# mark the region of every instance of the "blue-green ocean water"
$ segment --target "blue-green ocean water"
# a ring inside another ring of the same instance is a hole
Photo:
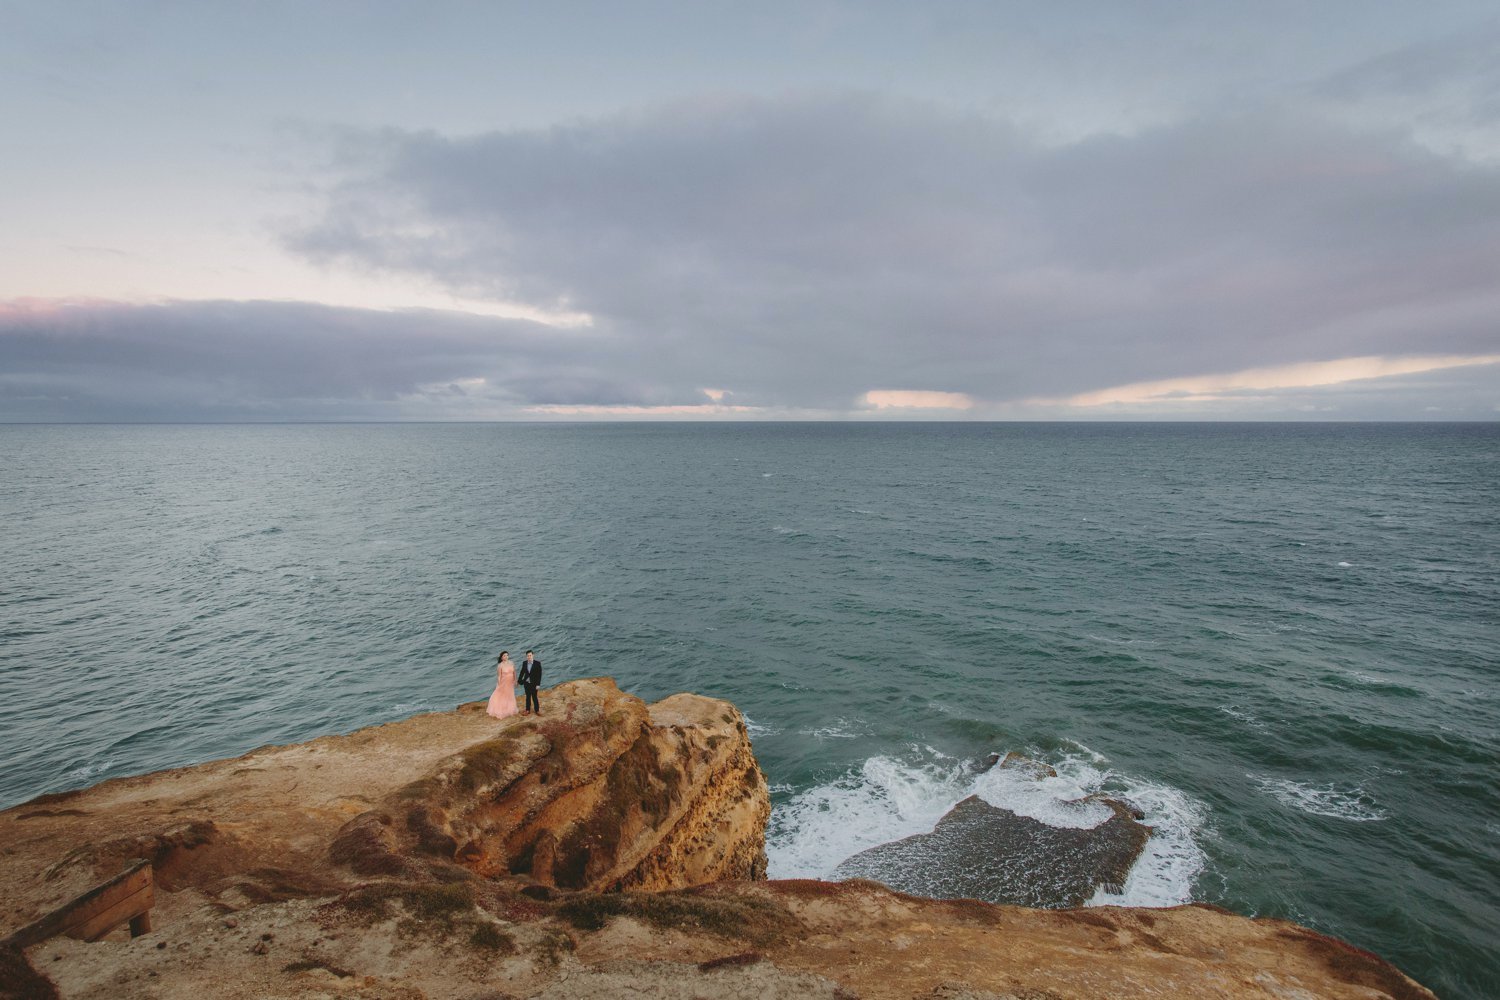
[[[1299,921],[1385,955],[1447,998],[1500,997],[1500,799],[1500,425],[749,425],[5,426],[0,434],[0,807],[46,792],[353,728],[486,696],[499,648],[539,650],[551,681],[606,673],[649,700],[682,689],[729,697],[752,718],[756,751],[774,789],[772,875],[822,874],[859,848],[925,829],[969,791],[1044,819],[1078,792],[1108,788],[1141,804],[1158,833],[1118,901],[1164,904],[1189,898]],[[1060,776],[1037,787],[974,772],[973,760],[1012,748],[1053,761]]]

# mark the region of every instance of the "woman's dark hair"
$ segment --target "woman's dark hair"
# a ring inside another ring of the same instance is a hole
[[[497,659],[497,663],[503,660],[503,659],[509,652],[505,650],[502,650]]]

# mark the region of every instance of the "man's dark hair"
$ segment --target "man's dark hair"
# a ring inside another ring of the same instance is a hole
[[[535,654],[533,650],[528,650],[526,651],[527,655],[531,655]]]

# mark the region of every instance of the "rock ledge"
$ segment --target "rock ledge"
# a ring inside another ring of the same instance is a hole
[[[934,1000],[1225,997],[1433,1000],[1431,994],[1376,957],[1289,923],[1240,917],[1211,908],[1042,910],[904,895],[875,882],[764,881],[768,794],[738,711],[725,702],[682,693],[648,707],[604,678],[566,683],[545,693],[548,716],[497,723],[478,704],[212,763],[111,781],[77,792],[45,796],[0,813],[0,936],[11,932],[142,857],[154,863],[159,892],[151,931],[132,940],[123,932],[92,944],[58,937],[24,950],[0,948],[0,997],[175,1000],[340,997],[388,1000],[504,1000],[508,998],[722,997],[927,998]]]

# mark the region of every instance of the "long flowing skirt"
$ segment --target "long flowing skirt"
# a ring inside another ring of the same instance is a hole
[[[503,719],[518,714],[518,706],[513,686],[497,685],[488,702],[487,709],[487,714],[498,719]]]

